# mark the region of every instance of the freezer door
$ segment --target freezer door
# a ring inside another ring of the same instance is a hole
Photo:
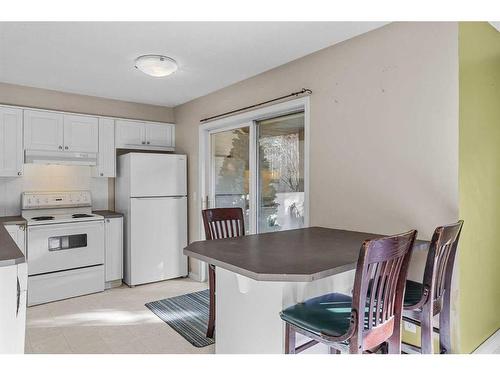
[[[162,154],[134,153],[130,155],[130,197],[141,197],[182,196],[186,195],[186,155]]]
[[[125,281],[130,285],[136,285],[179,277],[187,275],[187,258],[182,252],[187,243],[187,197],[172,197],[168,198],[131,198],[130,231],[130,256],[126,261],[131,263],[125,269]]]

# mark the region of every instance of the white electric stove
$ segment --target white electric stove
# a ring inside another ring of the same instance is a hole
[[[29,306],[82,295],[104,291],[104,216],[92,214],[92,203],[90,191],[69,191],[67,192],[25,192],[22,196],[22,215],[27,221],[28,294],[28,302]]]

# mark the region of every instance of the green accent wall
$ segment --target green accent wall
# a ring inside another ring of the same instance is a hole
[[[465,220],[459,251],[459,285],[460,353],[468,353],[474,350],[500,327],[500,33],[486,22],[460,22],[459,27],[459,209],[460,218]]]

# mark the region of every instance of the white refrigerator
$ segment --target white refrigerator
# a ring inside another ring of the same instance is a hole
[[[186,156],[174,154],[138,153],[133,152],[119,157],[117,175],[115,186],[115,209],[124,214],[124,282],[130,286],[187,276],[187,258],[182,252],[187,243],[187,205]]]

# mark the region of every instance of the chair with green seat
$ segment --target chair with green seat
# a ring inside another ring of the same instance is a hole
[[[417,232],[413,230],[406,233],[366,241],[362,244],[358,260],[352,297],[338,293],[334,293],[310,299],[283,310],[280,315],[285,322],[285,353],[290,354],[298,353],[318,343],[326,344],[330,349],[330,353],[348,352],[353,353],[373,352],[387,343],[387,352],[392,353],[400,353],[401,345],[401,325],[404,288],[414,240]],[[312,340],[296,348],[296,333],[306,336]]]
[[[438,227],[434,232],[429,249],[422,283],[409,280],[406,283],[406,288],[404,300],[403,320],[412,323],[421,327],[421,346],[417,347],[403,342],[403,351],[410,353],[416,351],[426,354],[434,354],[433,341],[433,332],[439,333],[440,354],[451,353],[451,326],[450,322],[451,286],[455,256],[463,223],[461,219],[456,223]],[[439,328],[434,328],[433,317],[439,314]]]

